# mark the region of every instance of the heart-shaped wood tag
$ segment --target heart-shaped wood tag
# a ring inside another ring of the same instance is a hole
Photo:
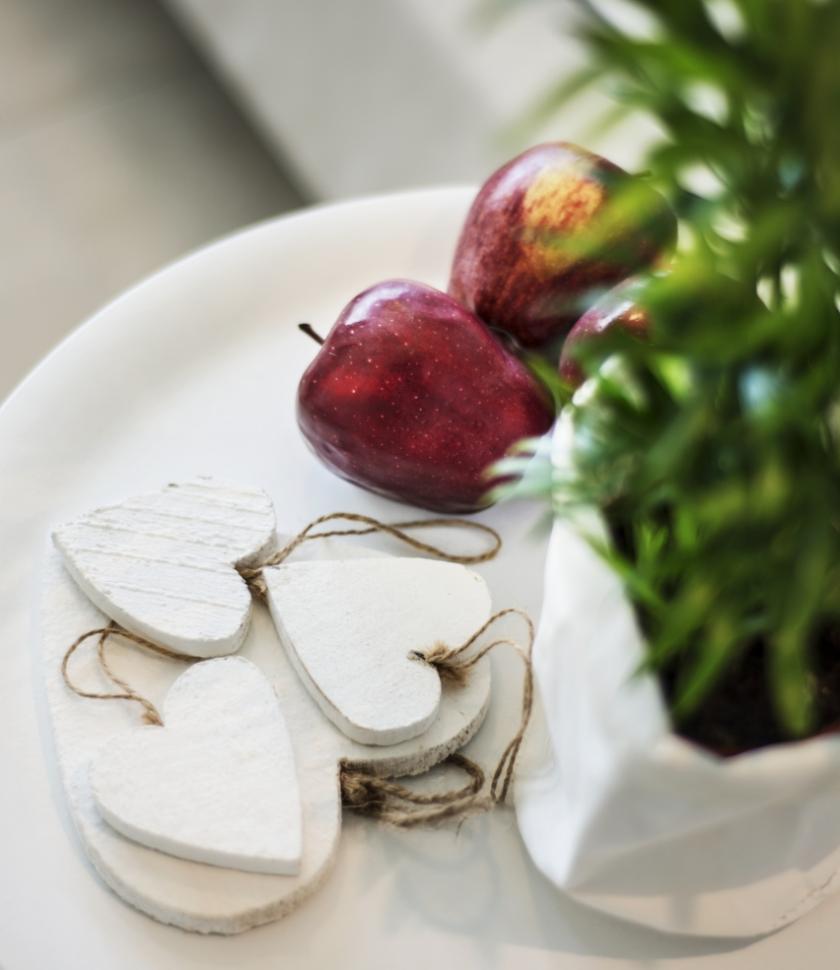
[[[302,852],[301,801],[292,744],[274,689],[253,663],[239,656],[206,661],[192,666],[175,681],[165,699],[164,726],[139,727],[109,740],[92,763],[90,773],[91,792],[100,814],[113,828],[136,842],[181,858],[244,871],[290,875],[298,873]]]
[[[284,564],[264,570],[269,607],[280,637],[297,672],[326,716],[349,738],[366,745],[391,745],[422,735],[437,717],[442,690],[438,671],[410,655],[441,643],[456,647],[483,625],[490,615],[491,599],[483,578],[461,565],[415,558],[374,558],[363,560],[305,562]]]
[[[171,485],[161,491],[128,499],[117,505],[99,509],[55,530],[53,539],[70,574],[98,608],[125,629],[184,654],[199,657],[213,657],[235,652],[243,641],[251,615],[252,597],[235,566],[253,564],[271,551],[275,542],[275,517],[271,501],[262,490],[234,488],[202,480]]]

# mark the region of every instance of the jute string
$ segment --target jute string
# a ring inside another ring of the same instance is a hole
[[[285,545],[260,563],[239,569],[240,574],[254,592],[263,599],[267,595],[263,569],[282,563],[302,544],[313,540],[353,535],[360,536],[379,532],[387,534],[413,549],[430,556],[450,562],[466,565],[480,564],[493,559],[501,548],[502,540],[498,533],[487,525],[463,519],[434,519],[412,520],[388,524],[366,515],[354,513],[337,512],[324,515],[311,522]],[[434,527],[470,530],[490,537],[492,543],[485,551],[468,555],[452,553],[418,539],[405,531],[410,529],[417,530]],[[319,525],[338,520],[359,524],[361,528],[332,529],[327,531],[313,532]]]
[[[163,726],[163,719],[153,703],[135,690],[115,673],[111,667],[106,655],[105,648],[110,637],[116,635],[128,640],[134,644],[170,659],[189,661],[196,661],[195,657],[179,653],[145,639],[126,630],[112,621],[107,627],[94,629],[86,632],[77,638],[66,651],[62,660],[61,671],[64,681],[68,688],[81,697],[105,700],[128,700],[140,704],[144,711],[143,720],[152,725]],[[100,667],[110,681],[121,690],[117,692],[97,692],[84,690],[77,685],[70,676],[69,663],[72,656],[86,640],[99,636],[97,650]]]
[[[410,657],[435,667],[443,679],[463,685],[471,669],[494,648],[505,645],[515,650],[523,660],[525,671],[520,724],[518,730],[504,750],[494,772],[488,795],[481,794],[486,780],[482,768],[461,754],[451,754],[444,763],[467,772],[471,779],[464,787],[437,793],[422,793],[347,764],[340,767],[342,801],[353,810],[405,829],[487,810],[505,801],[513,776],[515,763],[530,718],[533,695],[531,656],[534,634],[533,622],[523,611],[511,608],[497,612],[463,644],[453,647],[438,643],[428,650],[412,650]],[[284,562],[303,542],[324,538],[382,532],[429,556],[465,565],[478,564],[494,558],[503,543],[499,534],[487,525],[460,519],[425,519],[388,524],[363,514],[335,512],[319,517],[264,561],[238,570],[252,591],[263,600],[267,590],[262,569]],[[157,644],[114,623],[82,633],[66,650],[60,669],[66,686],[80,697],[105,700],[127,700],[141,705],[145,722],[162,727],[163,719],[155,705],[114,672],[105,649],[110,637],[118,636],[137,646],[169,659],[194,663],[197,658]],[[434,527],[466,528],[490,536],[493,543],[484,552],[468,555],[451,553],[409,535],[405,530]],[[113,692],[88,691],[80,687],[70,675],[70,661],[80,645],[97,636],[97,656],[102,671],[118,690]],[[527,628],[526,646],[505,637],[470,652],[482,635],[499,620],[512,614],[523,618]],[[362,527],[314,532],[322,524],[338,520],[357,524]]]
[[[489,810],[506,800],[513,778],[516,760],[530,719],[533,701],[533,680],[531,656],[534,637],[533,623],[526,612],[511,607],[496,613],[464,643],[454,648],[439,643],[427,651],[413,651],[409,656],[436,667],[442,678],[463,685],[472,668],[494,648],[508,645],[523,659],[524,679],[519,728],[501,755],[492,777],[489,792],[484,794],[484,773],[480,767],[462,754],[453,754],[443,763],[461,768],[473,779],[463,788],[430,794],[416,792],[401,784],[383,779],[357,768],[342,766],[341,783],[343,800],[349,806],[362,813],[398,827],[409,828],[430,824]],[[525,646],[509,638],[500,638],[469,653],[486,631],[505,616],[519,616],[527,627],[527,637]]]

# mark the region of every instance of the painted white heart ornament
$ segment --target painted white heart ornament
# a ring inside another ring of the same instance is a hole
[[[100,814],[114,829],[136,842],[184,859],[253,872],[293,875],[299,871],[302,852],[301,800],[291,739],[273,688],[253,663],[239,656],[205,661],[188,668],[169,689],[163,709],[164,726],[141,726],[108,741],[90,766],[91,791]]]
[[[279,635],[295,669],[326,716],[348,737],[362,744],[391,745],[422,735],[437,718],[441,699],[440,675],[434,668],[410,656],[415,651],[427,650],[439,643],[457,647],[489,619],[491,604],[489,592],[482,577],[461,565],[414,558],[378,558],[366,560],[289,563],[264,570],[269,607]]]
[[[260,561],[275,545],[275,518],[272,504],[265,492],[199,480],[169,486],[158,492],[134,497],[109,507],[98,509],[56,529],[52,537],[70,574],[101,611],[129,631],[190,656],[211,657],[234,653],[244,640],[252,610],[252,595],[235,567]]]

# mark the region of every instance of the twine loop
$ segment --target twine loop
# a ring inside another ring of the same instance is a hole
[[[128,640],[138,646],[170,659],[186,661],[195,661],[195,657],[177,652],[134,634],[112,621],[108,626],[88,631],[79,636],[66,651],[62,660],[61,669],[62,676],[67,687],[79,696],[86,698],[108,700],[126,700],[138,703],[144,710],[143,720],[150,725],[163,726],[163,720],[157,708],[150,700],[139,693],[114,672],[106,656],[105,647],[110,637],[116,635]],[[121,690],[117,692],[99,692],[87,691],[77,685],[70,676],[69,665],[71,657],[83,643],[94,636],[98,636],[97,653],[100,667],[110,681]]]
[[[463,685],[470,671],[480,660],[497,647],[505,646],[514,650],[523,662],[524,676],[519,729],[504,750],[491,779],[490,794],[491,804],[504,803],[511,785],[516,761],[531,715],[533,703],[533,679],[532,652],[535,633],[533,622],[527,613],[517,608],[506,608],[495,613],[473,634],[461,645],[452,648],[440,643],[425,651],[412,651],[411,656],[436,668],[442,678],[458,685]],[[506,616],[517,616],[525,623],[527,634],[525,646],[510,638],[500,638],[469,653],[486,631]]]
[[[445,518],[410,520],[390,524],[360,513],[335,512],[320,516],[305,527],[284,546],[258,564],[239,567],[239,573],[252,591],[264,600],[267,590],[263,574],[263,569],[283,563],[301,544],[313,540],[346,536],[361,536],[380,532],[391,536],[414,550],[444,561],[465,565],[476,565],[494,559],[503,544],[500,535],[490,526],[465,519]],[[491,543],[487,549],[477,554],[460,554],[452,553],[410,535],[408,531],[435,527],[463,529],[474,531],[490,537]],[[337,520],[358,524],[361,528],[332,529],[320,532],[312,532],[320,525]]]

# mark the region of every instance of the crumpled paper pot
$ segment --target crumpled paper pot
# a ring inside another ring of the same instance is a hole
[[[573,523],[560,519],[554,525],[546,564],[544,602],[534,654],[537,706],[516,788],[516,812],[523,839],[537,867],[558,887],[583,903],[615,916],[667,932],[720,937],[742,937],[768,933],[795,921],[840,885],[840,738],[829,736],[765,748],[724,760],[672,734],[658,684],[653,677],[635,675],[645,646],[619,580],[583,537],[588,530],[604,528],[594,513]],[[555,438],[555,456],[568,451],[569,427],[562,421]]]

